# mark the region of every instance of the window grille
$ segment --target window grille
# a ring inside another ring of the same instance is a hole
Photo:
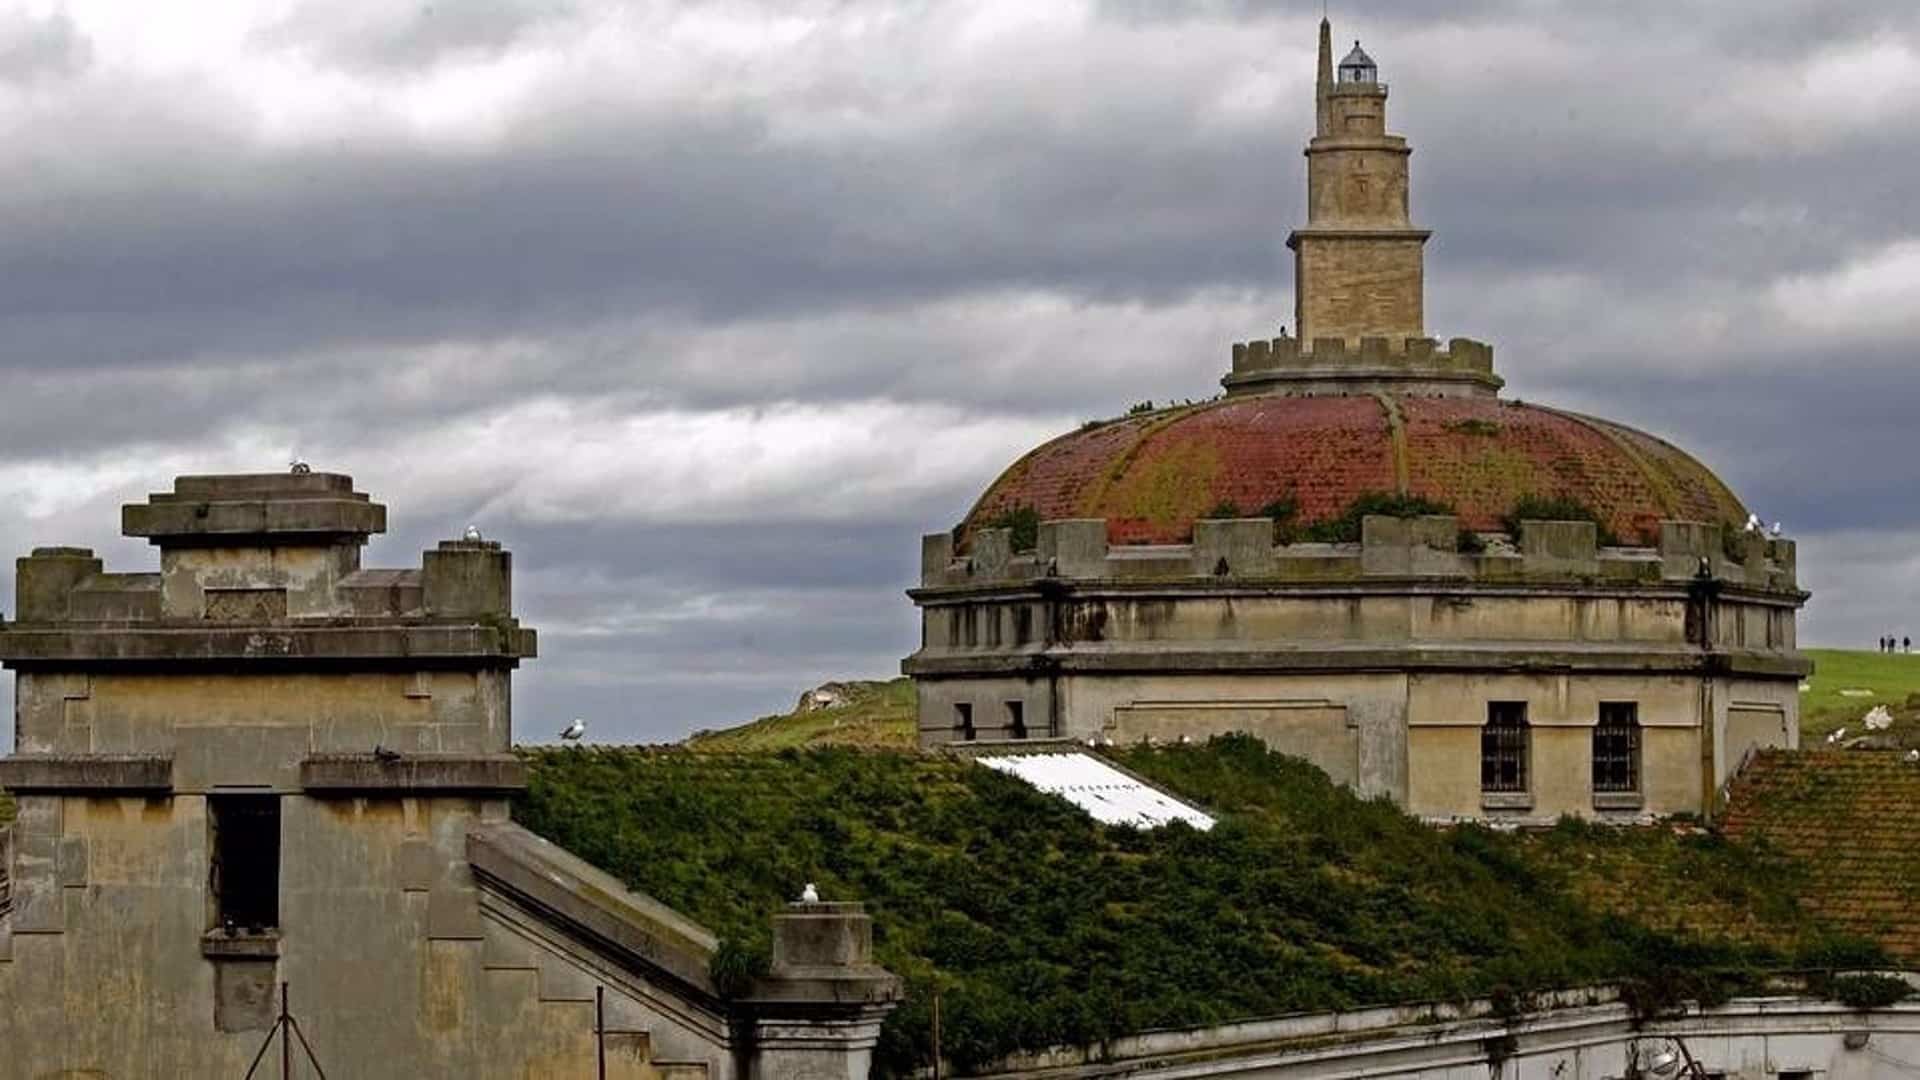
[[[1482,790],[1486,792],[1507,793],[1520,793],[1528,791],[1528,765],[1530,738],[1525,702],[1490,702],[1488,708],[1488,717],[1481,736]]]
[[[1592,752],[1592,784],[1594,792],[1609,793],[1631,793],[1639,790],[1640,728],[1637,717],[1637,704],[1630,702],[1605,702],[1600,705],[1599,721],[1593,731]]]

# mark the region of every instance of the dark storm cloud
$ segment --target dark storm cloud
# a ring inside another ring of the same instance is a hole
[[[395,565],[474,518],[515,547],[526,616],[549,633],[520,681],[523,720],[586,712],[626,736],[660,737],[773,709],[828,676],[886,673],[910,647],[917,533],[950,525],[1018,444],[921,484],[839,486],[840,461],[783,471],[806,427],[856,441],[892,406],[951,409],[924,437],[955,450],[1011,437],[1001,419],[1062,428],[1138,401],[1211,395],[1230,343],[1292,321],[1285,232],[1301,219],[1317,3],[1106,0],[1083,25],[1068,6],[777,4],[712,55],[677,49],[591,76],[546,75],[475,134],[333,120],[329,135],[265,133],[236,93],[114,69],[71,19],[0,20],[0,92],[14,85],[18,144],[0,169],[0,484],[29,517],[0,522],[6,552],[60,540],[109,544],[116,502],[165,483],[166,468],[275,467],[290,450],[353,467],[397,523],[376,561]],[[1920,103],[1920,33],[1908,2],[1719,4],[1384,0],[1333,12],[1340,43],[1362,36],[1392,85],[1390,121],[1413,142],[1415,218],[1436,230],[1429,261],[1429,328],[1492,339],[1513,393],[1625,419],[1697,451],[1759,511],[1809,536],[1807,578],[1828,590],[1811,625],[1839,637],[1920,596],[1913,566],[1887,554],[1920,531],[1920,506],[1886,494],[1911,487],[1912,318],[1900,316],[1893,244],[1920,239],[1920,145],[1906,119]],[[311,3],[251,35],[252,47],[396,99],[462,67],[589,52],[645,5]],[[691,466],[656,469],[680,427],[652,422],[619,441],[621,418],[709,419],[724,412],[740,438]],[[1885,567],[1878,583],[1812,566],[1818,551]],[[698,19],[740,16],[751,4],[656,6]],[[872,450],[899,470],[922,468],[904,446]],[[777,408],[798,403],[819,413],[783,426]],[[80,503],[43,496],[74,484],[94,493]],[[588,427],[611,434],[577,443],[549,435]],[[754,43],[812,19],[775,51]],[[750,490],[709,497],[746,475]]]

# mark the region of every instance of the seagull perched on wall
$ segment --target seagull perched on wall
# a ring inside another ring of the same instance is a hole
[[[305,461],[296,456],[289,464],[290,473],[294,475],[305,475],[311,473],[311,466]]]
[[[400,752],[387,748],[380,744],[376,744],[373,753],[377,760],[384,763],[392,763],[400,761],[403,756]]]
[[[582,738],[586,730],[586,724],[583,719],[575,718],[569,726],[559,733],[559,738],[568,741],[577,741]]]
[[[476,525],[469,524],[466,528],[463,535],[463,539],[469,542],[476,542],[483,539],[481,532]]]
[[[816,903],[820,902],[820,896],[814,883],[808,882],[803,889],[800,898],[800,902],[805,903]]]
[[[1769,534],[1771,538],[1778,539],[1783,535],[1784,527],[1781,522],[1776,521],[1769,529]]]
[[[1745,529],[1748,532],[1760,532],[1764,529],[1761,520],[1757,514],[1750,513]]]
[[[1910,749],[1904,757],[1904,760],[1909,763],[1920,763],[1920,748]]]

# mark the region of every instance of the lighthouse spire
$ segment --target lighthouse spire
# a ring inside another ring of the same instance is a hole
[[[1318,73],[1316,87],[1316,134],[1322,136],[1331,134],[1331,117],[1328,98],[1334,85],[1334,69],[1330,21],[1324,14],[1319,29],[1318,62]]]

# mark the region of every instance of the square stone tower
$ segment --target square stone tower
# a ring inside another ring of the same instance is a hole
[[[64,1076],[239,1077],[273,1037],[287,1043],[282,993],[316,1062],[333,1077],[609,1077],[625,1080],[757,1080],[764,1077],[861,1076],[899,983],[858,948],[827,960],[790,947],[748,1000],[725,995],[711,978],[714,934],[509,820],[509,798],[526,785],[526,768],[512,752],[511,673],[537,646],[512,612],[511,555],[477,534],[441,543],[411,569],[363,569],[360,550],[387,515],[345,476],[301,471],[274,475],[191,476],[123,511],[123,530],[160,548],[158,573],[108,573],[90,550],[46,547],[17,562],[18,618],[0,624],[0,661],[16,673],[16,753],[0,759],[0,784],[18,798],[18,820],[0,830],[0,1080]],[[777,943],[785,920],[822,925],[860,943],[867,923],[855,904],[775,914]]]
[[[1316,134],[1307,146],[1309,209],[1307,225],[1292,232],[1287,244],[1295,253],[1296,323],[1300,340],[1310,345],[1318,339],[1339,338],[1357,348],[1362,338],[1381,337],[1397,345],[1424,337],[1423,290],[1423,250],[1430,233],[1411,225],[1408,202],[1409,146],[1404,138],[1386,133],[1385,114],[1388,88],[1358,42],[1336,70],[1332,60],[1331,27],[1324,19],[1320,28]]]

